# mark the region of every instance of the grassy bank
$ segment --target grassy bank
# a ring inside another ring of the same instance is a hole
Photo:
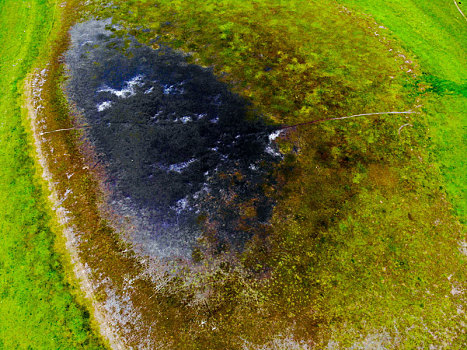
[[[89,314],[79,301],[79,294],[65,277],[64,266],[66,259],[55,252],[61,240],[54,235],[60,232],[48,209],[47,194],[40,180],[32,157],[33,151],[23,126],[21,108],[24,104],[22,94],[23,83],[27,73],[38,63],[38,56],[46,57],[50,36],[54,31],[53,27],[64,9],[56,2],[42,0],[26,1],[5,0],[0,2],[0,39],[2,43],[0,50],[0,89],[2,93],[0,97],[0,195],[3,199],[0,205],[0,224],[2,235],[0,242],[0,349],[99,349],[103,346],[91,329]]]
[[[345,0],[340,2],[365,13],[370,14],[379,22],[384,24],[402,43],[406,49],[414,53],[419,62],[424,73],[420,80],[430,83],[431,87],[424,109],[428,116],[429,129],[427,136],[431,138],[433,161],[438,164],[445,178],[445,184],[446,190],[462,221],[466,220],[467,207],[465,174],[467,173],[467,163],[464,158],[467,153],[466,131],[467,119],[467,41],[467,22],[462,16],[452,1],[435,0],[431,1],[415,0],[406,1],[392,0],[388,1],[374,0]],[[459,6],[465,15],[465,5],[462,1]]]

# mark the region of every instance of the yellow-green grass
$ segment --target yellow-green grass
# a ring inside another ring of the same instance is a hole
[[[467,205],[466,192],[466,185],[467,164],[465,160],[467,153],[467,137],[466,133],[467,115],[467,22],[459,12],[452,0],[340,0],[340,2],[371,15],[380,23],[387,27],[402,43],[405,48],[415,54],[425,75],[421,79],[431,83],[432,87],[429,100],[424,107],[427,114],[430,127],[428,135],[431,139],[433,160],[438,163],[445,178],[445,184],[446,190],[462,221],[465,222]],[[462,1],[459,6],[465,15],[465,5]]]
[[[59,232],[50,211],[45,188],[38,176],[33,154],[22,116],[21,106],[24,104],[22,94],[23,83],[27,73],[35,66],[40,55],[46,56],[50,35],[54,30],[55,21],[61,14],[60,2],[41,0],[18,1],[14,0],[1,0],[0,5],[0,92],[0,195],[2,199],[0,203],[0,349],[102,349],[101,342],[91,329],[89,313],[81,303],[73,281],[65,276],[66,257],[56,251],[64,244],[55,234]]]

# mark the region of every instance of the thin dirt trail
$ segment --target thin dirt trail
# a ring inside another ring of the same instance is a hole
[[[457,1],[455,0],[453,0],[454,3],[460,13],[467,22],[467,18],[466,16],[462,11],[458,5]]]

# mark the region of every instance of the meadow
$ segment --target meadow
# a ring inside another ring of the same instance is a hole
[[[343,0],[341,2],[367,14],[371,14],[377,21],[383,23],[401,43],[403,47],[411,51],[420,63],[423,74],[420,80],[430,84],[429,97],[424,109],[428,115],[429,129],[427,135],[430,140],[433,160],[439,167],[444,176],[445,188],[460,220],[465,223],[467,210],[466,183],[467,163],[464,158],[467,153],[466,131],[467,117],[467,39],[467,22],[461,15],[453,2],[436,0],[430,1],[416,0],[404,1],[392,0],[388,1],[372,0],[357,1],[353,0]],[[461,9],[465,15],[465,3],[458,2]]]

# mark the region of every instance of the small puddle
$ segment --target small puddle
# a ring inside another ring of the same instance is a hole
[[[268,222],[274,202],[263,194],[263,185],[272,166],[282,158],[270,136],[274,129],[259,118],[247,118],[248,103],[216,78],[210,69],[186,63],[186,56],[169,48],[154,49],[140,44],[132,37],[127,40],[129,46],[125,47],[125,41],[104,28],[110,22],[93,20],[75,25],[71,31],[71,46],[65,56],[68,69],[67,95],[70,103],[75,106],[83,122],[91,127],[85,129],[86,137],[93,147],[99,162],[104,168],[106,187],[110,189],[108,204],[117,215],[131,222],[130,240],[146,254],[161,257],[190,257],[200,238],[208,231],[214,232],[215,245],[217,250],[228,249],[240,250],[253,233],[253,228]]]

